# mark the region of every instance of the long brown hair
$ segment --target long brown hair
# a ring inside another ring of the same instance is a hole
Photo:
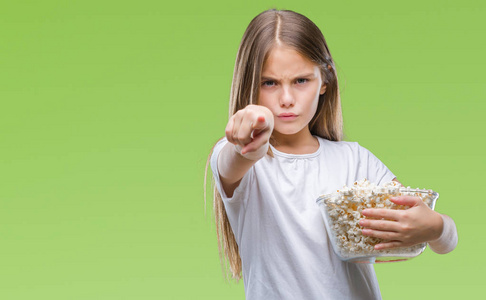
[[[312,134],[333,141],[340,141],[343,135],[342,126],[342,113],[335,65],[330,53],[323,35],[317,26],[305,16],[292,11],[272,9],[262,12],[251,21],[244,34],[237,53],[231,90],[229,112],[230,117],[238,111],[250,104],[258,104],[258,99],[262,69],[269,52],[276,45],[284,45],[292,48],[308,59],[315,63],[320,69],[323,80],[326,85],[326,92],[320,96],[316,114],[308,125]],[[237,243],[228,219],[221,196],[218,190],[214,187],[213,211],[214,213],[220,258],[223,270],[228,262],[233,279],[237,280],[241,278],[242,265]]]

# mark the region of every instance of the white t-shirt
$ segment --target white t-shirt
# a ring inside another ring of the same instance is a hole
[[[317,198],[321,195],[334,192],[345,185],[352,185],[355,181],[366,178],[371,182],[378,184],[391,181],[395,177],[382,162],[366,149],[353,142],[332,142],[318,137],[320,146],[316,153],[300,155],[283,153],[271,147],[274,157],[266,156],[258,161],[245,175],[231,198],[227,197],[222,189],[217,166],[217,158],[227,139],[221,139],[214,148],[210,163],[217,187],[222,196],[225,208],[239,247],[246,298],[252,299],[382,299],[373,266],[374,265],[347,263],[339,260],[332,250],[332,246],[328,239],[322,215],[316,203]]]

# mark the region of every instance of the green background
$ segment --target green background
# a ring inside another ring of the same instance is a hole
[[[447,255],[438,255],[429,250],[409,262],[375,265],[384,299],[466,298],[483,294],[485,259],[484,219],[485,121],[485,7],[484,1],[302,1],[128,1],[100,0],[52,1],[0,1],[0,299],[244,299],[243,283],[226,283],[221,273],[210,201],[205,207],[203,195],[204,168],[211,145],[225,133],[229,93],[236,51],[245,28],[255,15],[268,8],[292,9],[307,15],[323,30],[339,71],[347,141],[358,141],[381,159],[408,186],[434,189],[441,194],[435,210],[451,215],[457,223],[460,240],[457,250]]]

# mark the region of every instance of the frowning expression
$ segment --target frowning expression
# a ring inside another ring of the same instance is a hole
[[[263,67],[258,103],[270,109],[274,116],[275,124],[274,131],[282,135],[310,134],[309,124],[316,112],[320,95],[325,92],[326,87],[322,79],[321,73],[317,65],[293,49],[285,46],[276,46],[270,51]]]

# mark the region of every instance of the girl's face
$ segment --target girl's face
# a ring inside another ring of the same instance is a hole
[[[261,84],[259,93],[258,104],[266,107],[270,109],[274,116],[274,133],[285,135],[294,135],[299,134],[310,135],[310,131],[308,125],[316,113],[319,99],[319,95],[324,93],[326,88],[321,76],[318,66],[291,48],[284,46],[276,46],[269,52],[268,57],[263,67]]]

